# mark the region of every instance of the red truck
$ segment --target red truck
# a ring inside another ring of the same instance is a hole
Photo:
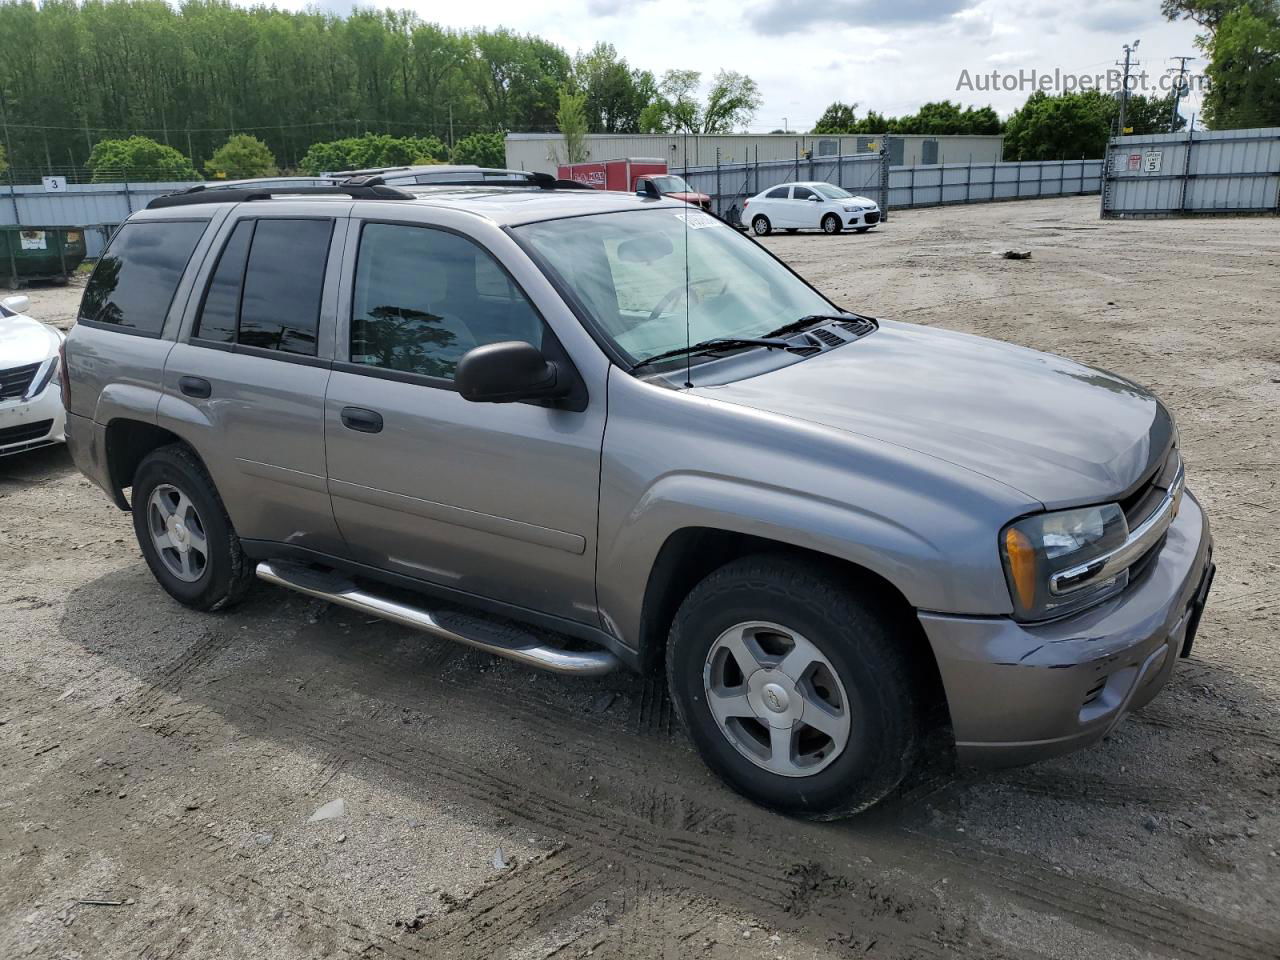
[[[597,189],[631,192],[644,189],[646,182],[651,183],[660,195],[684,201],[707,210],[711,207],[710,196],[691,190],[682,177],[669,174],[666,161],[660,158],[626,158],[613,160],[559,165],[557,174],[560,179],[577,181]]]

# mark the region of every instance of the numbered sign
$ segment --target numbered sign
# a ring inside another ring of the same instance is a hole
[[[67,186],[66,176],[46,176],[41,178],[45,192],[66,192]]]

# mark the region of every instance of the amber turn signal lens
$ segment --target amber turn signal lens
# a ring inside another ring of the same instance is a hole
[[[1034,548],[1027,535],[1014,528],[1009,528],[1005,534],[1005,553],[1008,560],[1010,576],[1016,593],[1019,606],[1024,610],[1032,609],[1035,603],[1036,587],[1036,560]]]

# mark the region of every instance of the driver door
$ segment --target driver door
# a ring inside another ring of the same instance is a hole
[[[788,201],[790,227],[803,228],[815,228],[819,226],[819,210],[821,206],[818,196],[812,189],[799,185],[792,187],[792,199]]]
[[[552,298],[536,304],[491,251],[460,231],[423,223],[385,222],[371,216],[353,219],[346,246],[355,253],[344,272],[338,341],[324,408],[328,485],[337,524],[351,559],[465,594],[596,625],[594,581],[598,487],[604,422],[603,383],[589,383],[585,411],[535,403],[473,403],[463,399],[452,382],[457,362],[468,349],[488,343],[522,339],[560,357],[564,348],[544,319],[545,310],[568,311]]]

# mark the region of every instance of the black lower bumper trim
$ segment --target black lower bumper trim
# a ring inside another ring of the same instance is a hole
[[[1191,653],[1208,595],[1216,573],[1216,565],[1210,560],[1202,576],[1201,582],[1189,606],[1188,619],[1182,647],[1179,656],[1187,659]]]

